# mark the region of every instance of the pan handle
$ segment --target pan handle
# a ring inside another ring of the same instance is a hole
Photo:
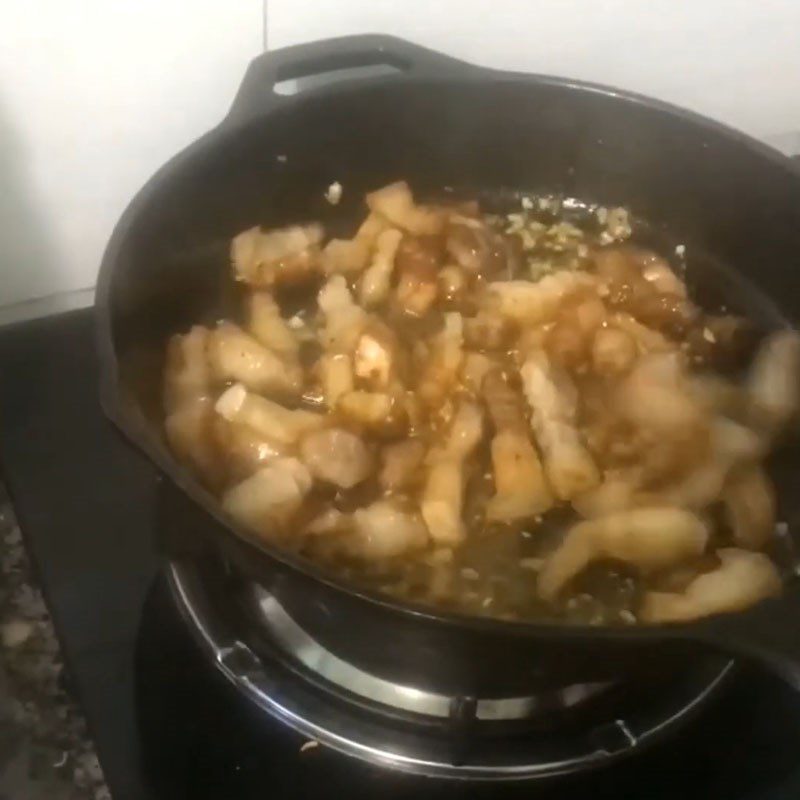
[[[734,614],[711,617],[693,627],[691,638],[734,656],[741,656],[758,662],[783,678],[795,688],[800,690],[800,587],[789,585],[780,597],[763,601],[753,608]]]
[[[274,91],[276,84],[288,80],[312,77],[347,69],[384,66],[392,67],[402,74],[426,74],[437,75],[480,69],[467,63],[393,36],[378,34],[366,34],[340,37],[287,47],[264,53],[253,60],[250,64],[225,122],[234,122],[265,113],[287,99]]]

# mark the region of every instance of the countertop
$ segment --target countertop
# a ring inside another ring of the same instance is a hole
[[[69,677],[65,670],[54,628],[37,583],[8,496],[0,485],[0,800],[111,800],[82,712],[70,695]]]

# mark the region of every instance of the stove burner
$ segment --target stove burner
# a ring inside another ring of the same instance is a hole
[[[301,628],[272,595],[256,584],[252,590],[260,619],[277,645],[312,672],[333,684],[366,699],[408,712],[450,719],[457,698],[395,683],[367,672],[343,660],[325,648]],[[614,684],[606,683],[569,685],[551,693],[525,697],[503,698],[480,698],[475,701],[474,717],[481,720],[512,720],[529,718],[538,714],[571,709],[611,688]]]
[[[255,644],[244,629],[241,609],[233,614],[222,567],[198,561],[172,562],[167,575],[176,602],[203,649],[226,679],[254,704],[302,734],[336,750],[379,765],[430,776],[461,778],[508,779],[536,778],[576,772],[610,763],[636,752],[672,732],[719,692],[732,672],[733,662],[716,659],[700,661],[693,671],[648,685],[643,692],[610,684],[573,685],[544,696],[505,698],[455,698],[392,683],[346,663],[311,638],[268,593],[258,587],[252,591],[261,623],[259,637],[271,643],[271,650]]]

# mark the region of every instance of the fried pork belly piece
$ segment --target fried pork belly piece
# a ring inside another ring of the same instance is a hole
[[[324,317],[325,325],[321,333],[321,342],[324,348],[331,352],[351,353],[355,347],[359,337],[368,320],[368,315],[354,300],[344,277],[337,275],[330,278],[318,293],[318,306]]]
[[[316,478],[343,488],[349,489],[366,479],[373,470],[373,457],[361,438],[352,432],[339,428],[329,428],[308,434],[300,441],[300,456],[312,475]]]
[[[637,348],[635,340],[626,331],[609,327],[599,329],[596,333],[592,342],[591,360],[593,369],[597,374],[609,377],[621,375],[629,370],[637,357]]]
[[[428,456],[429,465],[421,502],[421,513],[432,538],[437,545],[456,545],[465,539],[466,532],[462,517],[464,480],[464,462],[478,444],[482,435],[482,414],[479,405],[468,401],[463,401],[456,412],[445,441],[442,446],[435,448]]]
[[[345,513],[335,509],[329,509],[311,521],[304,530],[305,535],[318,542],[323,540],[330,551],[366,561],[384,561],[405,555],[425,548],[429,542],[429,536],[425,525],[418,512],[402,499],[392,498],[377,501],[350,513]]]
[[[528,427],[523,410],[522,399],[511,388],[500,370],[495,368],[485,376],[483,383],[483,396],[495,429],[491,447],[495,492],[486,509],[486,516],[488,520],[508,521],[527,518],[544,512],[553,505],[554,499],[546,480],[541,462],[529,438]]]
[[[601,300],[593,294],[577,293],[563,303],[552,325],[544,336],[544,347],[554,362],[570,369],[581,371],[584,366],[590,362],[595,338],[605,332],[601,327],[607,318],[607,312]]]
[[[645,594],[639,614],[641,622],[652,623],[683,622],[710,615],[742,610],[766,598],[778,595],[781,591],[782,583],[774,564],[764,554],[731,548],[716,551],[721,563],[719,567],[692,580],[684,591],[679,593],[650,591]]]
[[[185,334],[172,337],[168,346],[164,379],[165,435],[170,446],[177,457],[188,464],[207,481],[213,483],[219,475],[218,454],[212,434],[214,411],[210,390],[212,376],[208,358],[209,330],[200,326],[194,326]]]
[[[400,353],[400,347],[395,334],[389,327],[372,319],[358,339],[353,359],[354,371],[357,378],[364,382],[370,389],[385,390],[397,382]]]
[[[266,291],[258,291],[251,294],[248,303],[248,331],[264,346],[288,363],[296,363],[300,344],[296,335],[283,318],[278,305],[270,293]]]
[[[266,437],[250,426],[229,421],[214,412],[212,406],[213,424],[213,433],[220,459],[224,461],[225,467],[228,473],[238,479],[243,479],[277,458],[292,455],[291,446]]]
[[[776,519],[776,500],[774,488],[765,470],[758,464],[748,464],[734,471],[727,480],[722,495],[722,499],[726,517],[735,541],[738,546],[755,550],[763,548],[770,540],[774,531]]]
[[[642,428],[652,430],[666,436],[678,434],[689,435],[708,422],[707,414],[691,391],[681,359],[677,353],[648,355],[640,358],[632,372],[621,385],[617,397],[620,411],[629,421]]]
[[[312,484],[312,478],[306,467],[297,458],[278,458],[227,491],[222,498],[223,508],[240,523],[267,537],[278,535],[281,528],[300,507]]]
[[[221,382],[240,382],[253,391],[296,396],[302,388],[303,376],[302,371],[297,363],[287,363],[253,337],[232,323],[222,322],[208,337],[208,357],[214,376]]]
[[[362,306],[369,308],[379,305],[389,297],[397,250],[403,236],[402,232],[396,229],[388,229],[378,236],[371,262],[362,275],[359,285],[359,299]]]
[[[577,390],[566,372],[552,364],[543,350],[534,350],[526,357],[521,370],[524,394],[531,409],[531,425],[542,456],[546,476],[551,487],[558,499],[567,500],[588,490],[599,483],[600,475],[592,457],[582,440],[576,426],[577,410]]]
[[[611,248],[597,249],[593,255],[597,274],[603,281],[607,291],[607,300],[610,306],[629,313],[642,323],[671,335],[684,333],[698,316],[698,309],[687,299],[685,287],[666,262],[648,252],[629,247],[623,248]]]
[[[289,285],[305,282],[319,267],[319,247],[324,234],[322,226],[315,223],[304,226],[292,226],[266,231],[257,226],[240,233],[232,240],[230,252],[236,279],[258,288],[269,288],[276,285]]]
[[[469,346],[486,350],[496,350],[506,348],[512,343],[515,332],[515,324],[496,310],[486,308],[480,309],[474,317],[468,317],[464,319],[464,339]]]
[[[351,552],[370,560],[395,557],[408,552],[424,548],[429,542],[429,536],[425,524],[419,514],[392,500],[388,499],[378,501],[353,513],[354,535],[349,546]]]
[[[273,401],[250,392],[241,384],[234,384],[221,395],[215,405],[216,412],[229,421],[250,426],[267,438],[282,444],[292,444],[309,432],[320,429],[326,425],[326,419],[322,415],[300,409],[294,410],[288,409]]]
[[[546,559],[538,577],[538,592],[543,599],[553,601],[569,583],[594,561],[613,559],[636,567],[645,574],[677,565],[702,554],[708,541],[708,532],[703,521],[693,513],[678,508],[656,507],[629,510],[579,522],[569,530],[560,546]]]
[[[581,290],[597,287],[597,278],[586,273],[566,270],[546,276],[535,282],[516,280],[489,283],[487,287],[490,301],[501,315],[517,323],[529,326],[541,324],[552,320],[557,314],[561,305],[570,295]]]
[[[349,355],[342,353],[331,353],[322,355],[317,364],[317,371],[324,399],[328,409],[335,409],[341,397],[354,390],[354,376],[352,359]]]
[[[379,475],[379,481],[384,490],[395,491],[406,489],[420,479],[419,472],[425,457],[425,445],[418,439],[408,439],[383,446],[381,454],[382,466]]]
[[[720,498],[729,475],[739,465],[751,464],[763,457],[766,451],[766,442],[762,436],[742,424],[721,416],[711,420],[708,430],[708,444],[706,457],[683,474],[681,478],[661,488],[659,493],[665,502],[687,508],[700,509],[705,508]]]
[[[165,435],[172,450],[179,460],[188,464],[209,483],[215,483],[220,471],[219,456],[213,435],[214,404],[209,396],[198,396],[185,400],[165,418]]]
[[[338,408],[341,414],[353,422],[372,430],[394,427],[396,423],[396,401],[394,395],[383,392],[373,392],[362,390],[354,390],[341,395],[338,402]]]
[[[402,239],[396,255],[396,269],[398,280],[395,295],[396,306],[402,311],[413,316],[422,317],[430,310],[438,297],[440,272],[439,268],[440,256],[435,237],[407,236]]]
[[[757,353],[747,381],[747,387],[750,399],[760,421],[771,430],[779,430],[785,426],[797,412],[800,399],[800,336],[794,331],[780,331],[767,338]]]
[[[601,483],[593,488],[572,498],[571,505],[584,518],[599,517],[645,505],[653,505],[654,495],[643,490],[641,471],[636,469],[610,470],[604,475]]]
[[[377,214],[372,213],[368,215],[353,238],[348,240],[338,239],[331,239],[322,250],[320,259],[323,272],[329,275],[336,273],[352,276],[362,272],[370,262],[370,255],[379,235],[391,225],[384,218]]]
[[[209,392],[211,381],[211,371],[208,359],[208,343],[210,331],[202,326],[193,326],[186,334],[176,335],[170,339],[167,349],[164,386],[164,401],[165,409],[168,414],[188,401],[193,401]]]
[[[436,234],[441,231],[446,221],[446,216],[442,210],[416,205],[409,187],[405,181],[400,181],[384,187],[368,194],[366,198],[367,205],[371,212],[375,213],[386,219],[393,225],[403,230],[416,235]]]
[[[481,393],[484,379],[489,372],[496,368],[494,363],[491,358],[482,353],[470,352],[465,352],[461,368],[461,380],[465,388],[477,396]]]
[[[511,244],[516,238],[507,237],[494,230],[482,219],[455,213],[449,217],[446,234],[446,249],[453,262],[469,274],[488,278],[497,275],[511,277],[521,269],[521,252]]]
[[[432,351],[418,385],[418,392],[423,401],[428,405],[435,408],[439,406],[452,389],[458,377],[463,358],[463,323],[461,314],[454,312],[445,314],[443,330],[438,334],[433,344]]]
[[[662,333],[642,323],[627,312],[616,312],[609,316],[609,327],[623,332],[629,335],[635,341],[639,354],[674,352],[677,346]]]

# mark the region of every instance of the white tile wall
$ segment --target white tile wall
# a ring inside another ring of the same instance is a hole
[[[605,0],[197,0],[38,0],[26,3],[0,0],[0,306],[91,286],[109,232],[128,199],[163,161],[222,118],[247,64],[263,45],[265,1],[268,47],[354,32],[389,31],[473,61],[501,67],[570,75],[628,87],[697,109],[791,148],[800,142],[800,4],[795,0]]]
[[[614,85],[653,95],[697,110],[767,139],[800,130],[800,2],[794,0],[544,0],[287,0],[267,0],[267,42],[269,49],[316,38],[359,32],[390,32],[477,63],[496,67],[569,76]]]
[[[263,0],[36,0],[24,3],[0,0],[0,305],[93,285],[103,248],[115,221],[129,199],[159,165],[218,121],[226,112],[247,64],[263,47]]]

